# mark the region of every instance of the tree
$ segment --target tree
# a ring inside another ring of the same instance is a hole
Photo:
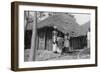
[[[34,15],[33,20],[34,20],[33,23],[32,35],[31,42],[31,46],[29,56],[29,61],[35,61],[35,57],[36,47],[35,49],[36,42],[35,44],[36,38],[35,40],[36,36],[36,30],[37,18],[37,12],[33,12]]]

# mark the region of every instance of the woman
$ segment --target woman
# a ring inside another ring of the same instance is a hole
[[[63,54],[69,51],[69,33],[67,33],[66,35],[65,33],[64,40],[64,48],[62,50],[62,54]]]
[[[62,52],[62,50],[64,46],[64,39],[61,37],[57,37],[57,52],[61,54]]]

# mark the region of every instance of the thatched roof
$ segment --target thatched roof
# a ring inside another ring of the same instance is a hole
[[[74,36],[76,35],[76,37],[79,30],[79,26],[80,27],[76,22],[74,18],[66,14],[59,14],[57,15],[51,16],[42,21],[41,20],[38,24],[37,22],[37,28],[40,28],[48,26],[48,27],[51,26],[49,27],[53,26],[57,26],[57,29],[64,33],[68,33],[67,32],[69,33],[74,32],[75,33]]]
[[[90,26],[90,22],[88,22],[80,26],[76,21],[74,17],[70,16],[69,14],[65,14],[61,13],[62,14],[57,14],[53,16],[50,16],[43,20],[39,22],[37,22],[37,29],[39,29],[45,27],[50,27],[57,26],[57,29],[62,32],[65,33],[69,32],[67,33],[71,34],[69,35],[75,37],[83,35],[86,35],[86,33],[88,30]],[[26,27],[30,30],[32,30],[32,29],[33,25],[32,27],[33,23],[28,23],[30,24]]]

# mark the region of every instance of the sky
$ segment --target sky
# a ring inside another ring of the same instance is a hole
[[[82,25],[89,21],[90,20],[90,16],[92,15],[89,14],[71,14],[74,15],[75,18],[77,23],[80,25]]]

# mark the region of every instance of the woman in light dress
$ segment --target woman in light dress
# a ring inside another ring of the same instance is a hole
[[[64,46],[64,39],[61,37],[57,37],[57,51],[60,55],[62,52],[62,50]]]
[[[64,46],[67,50],[68,52],[69,50],[69,41],[70,37],[69,39],[69,33],[66,33],[64,37]]]

